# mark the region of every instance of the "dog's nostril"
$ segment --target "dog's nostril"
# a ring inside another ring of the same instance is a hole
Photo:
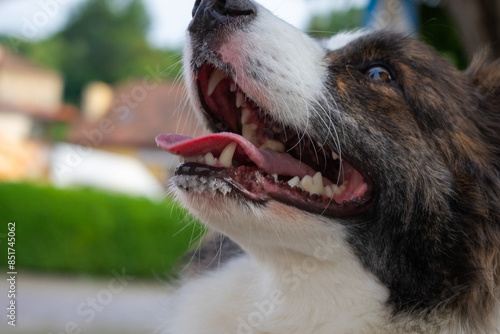
[[[222,15],[229,16],[245,16],[255,14],[256,10],[255,4],[254,6],[251,1],[247,0],[216,0],[213,7],[215,11]]]
[[[224,0],[217,0],[214,4],[213,6],[214,10],[223,15],[226,15],[225,7],[226,5],[226,1]]]
[[[193,19],[191,21],[188,27],[189,32],[202,38],[206,33],[213,32],[218,26],[222,28],[229,26],[225,23],[232,21],[236,24],[234,27],[240,27],[248,22],[256,16],[257,12],[257,6],[252,0],[196,0],[192,12]]]

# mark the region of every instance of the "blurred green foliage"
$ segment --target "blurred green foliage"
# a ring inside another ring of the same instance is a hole
[[[465,68],[467,64],[467,60],[463,45],[460,36],[447,12],[440,6],[431,7],[421,3],[420,8],[420,15],[421,25],[418,33],[420,38],[432,46],[446,58],[461,69]],[[327,38],[340,31],[347,30],[358,29],[362,27],[365,10],[362,8],[351,8],[350,10],[342,12],[334,12],[323,15],[313,17],[310,22],[308,32],[313,36],[321,38]]]
[[[16,41],[6,37],[0,37],[0,42],[8,47],[13,46],[15,50],[41,65],[61,71],[65,77],[65,101],[79,104],[83,87],[90,81],[103,81],[111,84],[115,84],[131,77],[143,77],[147,74],[146,67],[159,67],[164,69],[165,78],[173,78],[181,74],[181,50],[161,50],[151,47],[148,43],[146,37],[150,22],[142,1],[138,0],[130,0],[119,2],[115,0],[87,0],[76,10],[64,29],[48,39],[33,44],[22,40]],[[460,68],[465,68],[467,61],[461,40],[449,17],[442,7],[431,7],[421,4],[420,9],[421,23],[420,37],[439,51]],[[344,12],[335,12],[313,17],[309,25],[308,32],[315,37],[328,37],[342,30],[361,28],[365,11],[360,8],[353,8]]]
[[[432,7],[421,5],[420,8],[421,24],[420,31],[421,39],[435,48],[446,58],[460,69],[466,68],[467,64],[467,58],[464,46],[459,33],[455,27],[448,13],[440,7]]]
[[[337,11],[313,17],[310,22],[307,31],[311,36],[322,38],[328,38],[341,31],[357,29],[361,28],[365,10],[362,8],[352,8],[347,11]]]
[[[149,17],[142,2],[138,0],[131,0],[119,3],[112,0],[89,0],[82,3],[81,7],[77,8],[63,30],[51,37],[37,43],[29,43],[25,41],[13,41],[11,37],[0,39],[8,47],[15,47],[14,52],[19,52],[38,64],[61,71],[65,78],[65,101],[78,104],[80,100],[83,87],[90,81],[101,81],[112,84],[122,81],[131,77],[143,77],[147,75],[146,67],[163,68],[165,77],[175,77],[180,73],[181,67],[180,61],[182,53],[178,50],[163,50],[155,49],[148,44],[146,36],[149,25]]]
[[[89,189],[57,189],[52,187],[28,184],[0,183],[0,221],[3,226],[0,231],[0,253],[3,259],[7,259],[7,222],[16,222],[16,270],[23,269],[104,275],[110,275],[112,270],[126,269],[127,274],[146,277],[173,274],[174,265],[189,248],[193,239],[200,236],[202,229],[200,225],[187,216],[185,211],[168,198],[159,204],[143,198],[133,198],[122,195],[105,193]],[[1,261],[0,266],[6,266],[8,261]]]

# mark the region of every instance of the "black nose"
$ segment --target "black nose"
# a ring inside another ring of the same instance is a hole
[[[242,16],[251,15],[255,13],[256,8],[250,1],[246,0],[196,0],[192,12],[193,19],[194,18],[200,6],[206,8],[212,8],[216,12],[221,15],[228,16]]]
[[[211,29],[217,24],[226,23],[230,21],[239,22],[245,21],[256,14],[257,9],[251,0],[196,0],[192,12],[193,19],[190,24],[189,29],[190,32],[196,32],[200,33],[200,29],[204,30]]]

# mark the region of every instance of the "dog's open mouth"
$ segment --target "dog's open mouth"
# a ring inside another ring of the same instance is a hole
[[[229,75],[207,63],[200,69],[197,79],[199,97],[212,128],[216,133],[197,138],[172,134],[161,134],[156,140],[158,145],[169,152],[184,157],[184,161],[176,170],[177,186],[189,190],[201,192],[207,190],[218,191],[226,194],[233,191],[255,202],[264,202],[271,198],[281,202],[310,212],[336,217],[359,214],[372,203],[373,184],[366,173],[354,167],[350,162],[326,145],[311,139],[303,133],[293,131],[291,127],[283,126],[272,120],[255,102],[250,100]]]

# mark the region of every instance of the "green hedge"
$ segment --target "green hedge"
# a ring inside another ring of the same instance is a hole
[[[0,266],[7,267],[7,222],[16,222],[16,262],[18,270],[24,269],[105,275],[110,274],[113,269],[118,270],[125,268],[127,274],[142,276],[150,276],[170,274],[174,265],[190,246],[192,239],[200,235],[201,228],[176,204],[169,199],[156,203],[146,199],[106,193],[90,189],[78,189],[62,190],[47,186],[27,184],[0,183],[0,252],[2,259]]]

